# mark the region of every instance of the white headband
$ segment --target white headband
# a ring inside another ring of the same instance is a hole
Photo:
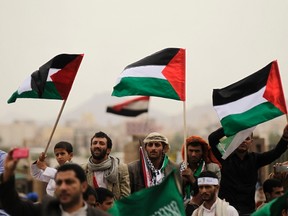
[[[202,177],[198,178],[198,185],[218,185],[219,183],[219,182],[217,178],[209,177]]]

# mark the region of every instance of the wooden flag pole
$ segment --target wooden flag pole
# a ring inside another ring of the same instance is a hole
[[[187,154],[186,143],[187,133],[186,118],[186,103],[187,102],[183,101],[183,116],[184,120],[183,118],[184,126],[184,145],[183,143],[184,147],[184,161],[187,166]]]
[[[46,154],[50,144],[55,131],[57,126],[62,113],[66,103],[66,100],[63,100],[63,102],[61,108],[59,112],[55,123],[51,134],[45,149],[44,154],[45,156]]]

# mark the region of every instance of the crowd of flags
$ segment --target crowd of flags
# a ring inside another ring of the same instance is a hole
[[[287,114],[286,104],[277,61],[272,61],[262,69],[241,80],[220,89],[214,89],[212,94],[213,106],[218,116],[227,138],[219,144],[219,148],[222,152],[225,160],[244,140],[250,134],[251,134],[257,125],[282,115]],[[185,102],[186,98],[186,50],[182,48],[166,48],[144,58],[125,67],[116,82],[111,95],[119,97],[130,96],[139,96],[132,99],[123,101],[122,103],[107,106],[106,112],[124,116],[135,117],[143,113],[147,113],[151,96],[166,98]],[[83,58],[85,54],[61,54],[56,56],[42,66],[28,77],[11,96],[8,100],[8,103],[13,103],[19,98],[31,98],[46,99],[67,100],[70,91]],[[116,201],[115,205],[111,211],[116,213],[112,215],[127,215],[132,214],[143,215],[138,209],[144,209],[141,205],[148,205],[152,207],[147,210],[144,215],[153,215],[165,207],[174,211],[180,212],[180,215],[184,215],[184,211],[179,203],[182,199],[176,186],[172,175],[159,185],[141,191],[119,201]],[[161,195],[160,201],[153,200],[154,207],[151,206],[151,200],[147,198]],[[142,202],[134,202],[140,200]]]

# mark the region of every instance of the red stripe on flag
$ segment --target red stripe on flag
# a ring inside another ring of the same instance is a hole
[[[142,97],[138,97],[124,102],[114,105],[113,108],[114,109],[117,111],[119,111],[123,109],[123,107],[124,107],[135,102],[140,101],[149,101],[150,97],[148,96],[140,96]]]
[[[57,90],[61,96],[63,100],[66,100],[67,99],[78,70],[84,55],[85,54],[80,54],[82,55],[77,56],[73,61],[68,64],[62,69],[60,70],[56,73],[51,76],[51,78]]]
[[[181,101],[185,101],[186,100],[185,89],[185,78],[186,62],[186,58],[185,49],[179,49],[179,51],[164,69],[162,72],[165,77],[170,83],[177,93]]]
[[[267,82],[265,91],[263,97],[267,99],[270,102],[282,112],[286,114],[287,114],[286,102],[285,99],[282,86],[279,70],[277,61],[276,60],[272,62],[269,75]]]

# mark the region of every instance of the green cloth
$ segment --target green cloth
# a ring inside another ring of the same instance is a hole
[[[284,195],[273,200],[266,204],[258,210],[251,215],[252,216],[281,216],[281,214],[282,210],[288,207],[287,204],[288,193],[287,191]]]
[[[141,190],[136,192],[129,196],[116,201],[111,209],[107,212],[114,216],[126,216],[130,215],[145,216],[168,215],[181,216],[185,216],[185,212],[183,200],[176,183],[175,174],[175,170],[174,170],[158,185],[147,188]]]

